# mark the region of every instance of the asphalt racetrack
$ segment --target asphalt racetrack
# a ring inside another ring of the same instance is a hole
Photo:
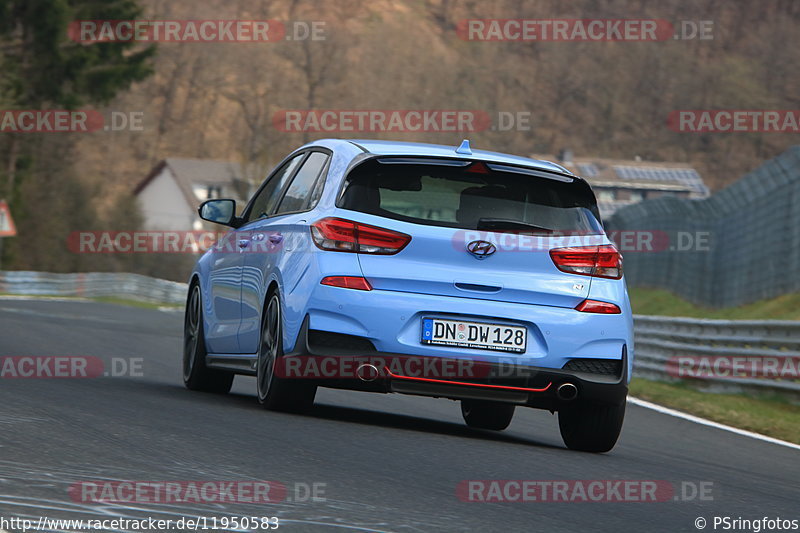
[[[0,303],[0,356],[85,356],[102,358],[107,375],[80,379],[29,379],[4,376],[0,384],[0,517],[67,518],[278,516],[281,531],[423,531],[672,532],[697,531],[696,520],[702,517],[712,532],[714,516],[755,520],[800,518],[800,451],[694,423],[630,404],[621,439],[612,453],[597,455],[568,451],[562,444],[555,417],[548,412],[519,408],[510,429],[499,433],[466,428],[456,402],[399,395],[384,395],[320,389],[314,409],[306,416],[265,411],[256,403],[254,378],[237,377],[231,394],[223,396],[187,391],[181,381],[182,312],[139,308],[93,302],[2,299]],[[469,480],[649,480],[674,489],[665,501],[565,501],[463,502],[456,489]],[[222,502],[87,502],[70,490],[78,483],[96,481],[275,481],[286,487],[286,497],[273,503]]]

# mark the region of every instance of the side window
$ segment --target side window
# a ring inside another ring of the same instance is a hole
[[[284,164],[285,165],[269,178],[267,183],[257,194],[252,203],[245,222],[249,222],[261,218],[270,214],[276,203],[282,190],[288,179],[302,160],[305,154],[299,154]]]
[[[296,175],[286,192],[278,208],[277,213],[285,213],[301,211],[307,207],[311,199],[311,191],[315,183],[317,178],[328,160],[328,155],[320,152],[313,152],[309,156]]]

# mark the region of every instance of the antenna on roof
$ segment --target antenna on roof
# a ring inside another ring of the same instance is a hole
[[[470,142],[468,139],[464,139],[460,145],[455,151],[456,153],[464,155],[472,155],[472,151],[470,146]]]

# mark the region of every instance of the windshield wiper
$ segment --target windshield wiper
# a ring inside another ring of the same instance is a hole
[[[510,230],[524,230],[540,233],[553,233],[553,229],[535,225],[526,222],[509,219],[495,218],[479,218],[476,229],[481,230],[489,231],[493,230],[497,231]]]

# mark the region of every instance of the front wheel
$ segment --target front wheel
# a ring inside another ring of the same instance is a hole
[[[465,399],[461,401],[461,407],[462,415],[467,425],[473,428],[500,431],[506,429],[509,425],[513,417],[516,405],[498,402]]]
[[[610,451],[616,443],[620,434],[624,419],[626,404],[624,400],[620,405],[597,405],[579,404],[561,409],[558,413],[559,426],[563,441],[569,449],[581,451],[600,453]]]
[[[302,382],[302,378],[292,380],[276,377],[275,366],[283,355],[282,339],[283,335],[283,322],[279,295],[275,292],[270,297],[262,319],[262,331],[257,366],[257,394],[259,403],[264,407],[271,410],[288,411],[301,411],[312,407],[316,391],[316,385]]]
[[[207,368],[206,363],[206,352],[202,312],[202,302],[199,285],[193,285],[187,300],[184,328],[183,373],[184,384],[188,389],[216,393],[229,393],[234,377],[233,373]]]

